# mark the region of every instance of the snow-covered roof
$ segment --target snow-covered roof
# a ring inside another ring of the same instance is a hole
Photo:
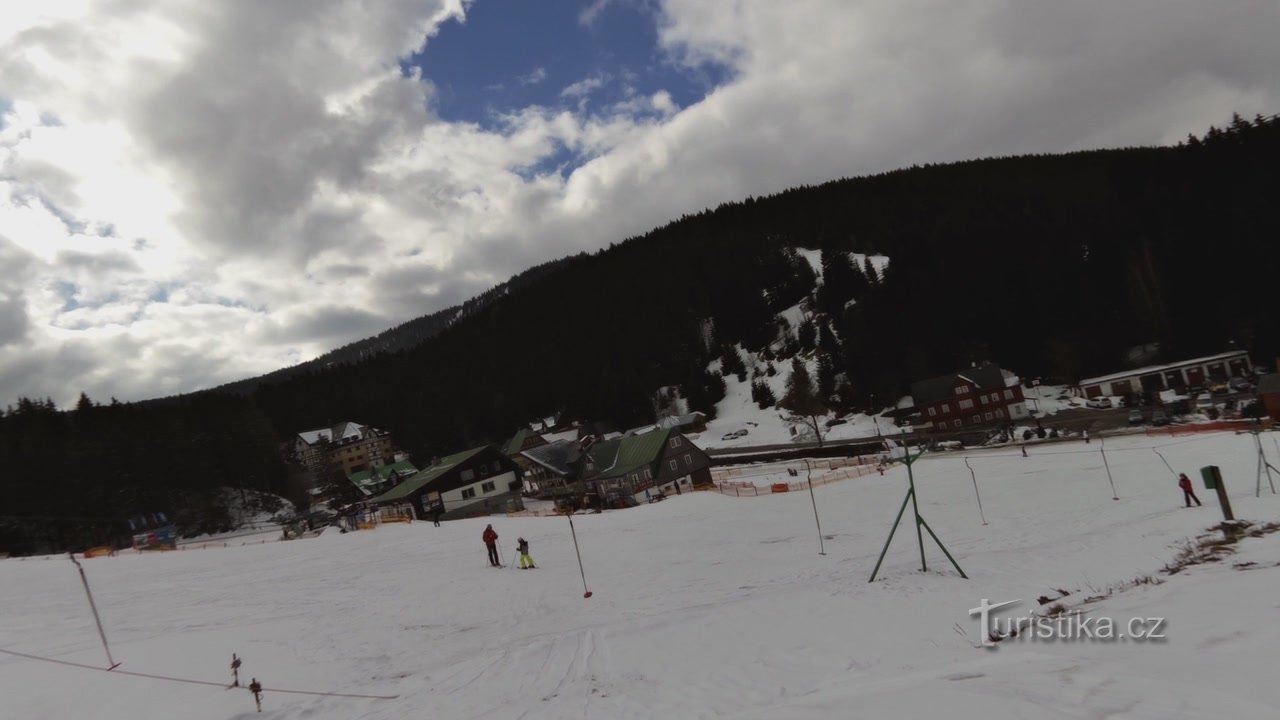
[[[1080,386],[1103,384],[1137,376],[1146,375],[1197,365],[1247,356],[1247,352],[1243,350],[1237,350],[1160,365],[1153,365],[1107,375],[1084,379],[1079,382]]]
[[[298,437],[308,444],[314,444],[319,441],[332,442],[361,437],[365,427],[355,422],[345,421],[337,424],[331,428],[321,428],[298,433]]]

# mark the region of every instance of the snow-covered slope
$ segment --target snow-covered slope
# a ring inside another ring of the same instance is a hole
[[[803,421],[777,406],[761,409],[751,398],[752,368],[763,363],[756,354],[741,352],[747,360],[748,374],[747,382],[740,381],[732,374],[725,376],[726,396],[717,406],[717,417],[708,423],[706,430],[692,439],[702,448],[729,448],[792,443],[798,440],[813,440],[811,428]],[[823,429],[823,440],[834,440],[875,436],[879,433],[895,433],[900,430],[891,419],[871,416],[859,413],[846,416],[843,424]],[[754,381],[767,383],[777,399],[781,399],[786,393],[786,378],[790,371],[790,361],[775,362],[776,375],[757,377]],[[813,358],[804,358],[811,377],[816,377],[817,365]],[[743,430],[748,432],[735,438],[726,436]],[[834,418],[834,414],[828,414],[819,424]],[[718,359],[711,364],[713,370],[719,370]]]
[[[1280,515],[1280,495],[1253,496],[1252,438],[1225,434],[1174,438],[1133,437],[1106,442],[1120,500],[1114,501],[1095,443],[1063,444],[1027,458],[1006,451],[971,455],[988,525],[981,524],[969,472],[956,454],[923,459],[915,465],[921,511],[971,578],[958,578],[935,547],[927,547],[930,572],[920,573],[914,531],[901,527],[876,584],[866,583],[906,487],[905,469],[819,487],[816,494],[828,555],[820,556],[807,492],[742,499],[701,492],[638,508],[574,519],[592,599],[585,599],[567,521],[561,517],[492,518],[508,562],[520,534],[529,539],[539,570],[490,569],[479,537],[487,520],[425,523],[257,546],[84,560],[119,669],[217,681],[228,679],[231,653],[243,658],[242,678],[257,677],[265,686],[398,695],[383,701],[266,693],[261,717],[246,692],[149,680],[0,655],[0,716],[26,719],[95,717],[104,720],[268,718],[780,718],[925,717],[943,712],[952,719],[1270,717],[1280,700],[1271,665],[1280,634],[1275,618],[1280,586],[1280,534],[1244,543],[1239,559],[1254,563],[1239,571],[1230,562],[1192,567],[1158,585],[1140,586],[1091,605],[1091,615],[1165,617],[1166,642],[1005,642],[995,650],[975,649],[982,633],[968,611],[980,602],[1022,599],[1018,612],[1032,611],[1035,597],[1071,590],[1070,601],[1160,570],[1181,543],[1219,519],[1211,493],[1199,491],[1207,506],[1185,510],[1170,472],[1150,448],[1156,443],[1175,468],[1193,473],[1207,463],[1222,466],[1238,516],[1262,521]],[[0,648],[100,665],[104,656],[73,565],[58,559],[0,561]]]

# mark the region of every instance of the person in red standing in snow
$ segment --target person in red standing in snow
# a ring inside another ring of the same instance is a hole
[[[498,535],[490,523],[486,528],[482,536],[487,548],[490,562],[492,566],[496,567],[500,566],[500,561],[498,551],[496,546]]]
[[[1191,482],[1185,473],[1180,473],[1178,481],[1178,486],[1183,490],[1186,507],[1190,507],[1193,499],[1197,506],[1202,506],[1201,502],[1195,494]]]

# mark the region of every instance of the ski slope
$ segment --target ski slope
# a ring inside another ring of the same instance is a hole
[[[592,598],[585,599],[567,521],[563,517],[492,518],[508,563],[519,535],[528,538],[539,570],[490,569],[480,539],[484,520],[385,526],[376,530],[261,545],[84,560],[119,669],[207,680],[227,680],[232,652],[243,658],[242,678],[256,677],[269,687],[396,695],[392,701],[265,693],[260,716],[247,692],[121,676],[0,655],[0,718],[102,720],[269,718],[885,718],[1147,718],[1270,717],[1280,704],[1272,663],[1280,638],[1280,533],[1245,541],[1227,562],[1193,566],[1159,584],[1127,589],[1089,607],[1092,615],[1165,617],[1167,640],[1152,643],[1007,641],[994,649],[975,648],[983,633],[967,612],[981,601],[1023,600],[1020,611],[1032,611],[1035,597],[1068,590],[1067,604],[1161,570],[1182,543],[1221,519],[1211,492],[1200,489],[1199,466],[1220,464],[1239,518],[1280,520],[1280,494],[1255,497],[1252,437],[1219,434],[1176,438],[1135,436],[1105,443],[1119,499],[1114,501],[1097,443],[1059,443],[1024,458],[1008,451],[970,453],[988,525],[980,521],[972,480],[960,454],[926,457],[915,464],[920,510],[971,579],[960,579],[935,547],[926,546],[930,572],[921,574],[913,527],[901,527],[875,584],[866,583],[906,489],[906,469],[820,487],[815,492],[828,554],[821,556],[808,492],[743,499],[701,492],[630,510],[574,518]],[[0,648],[76,662],[104,665],[104,655],[75,569],[65,558],[0,560]],[[1206,507],[1185,509],[1171,473],[1149,447],[1158,443],[1172,466],[1191,475]]]

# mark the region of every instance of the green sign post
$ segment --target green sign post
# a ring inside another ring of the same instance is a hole
[[[1210,465],[1201,468],[1201,473],[1205,488],[1215,490],[1224,516],[1224,520],[1231,521],[1235,520],[1219,467]]]

